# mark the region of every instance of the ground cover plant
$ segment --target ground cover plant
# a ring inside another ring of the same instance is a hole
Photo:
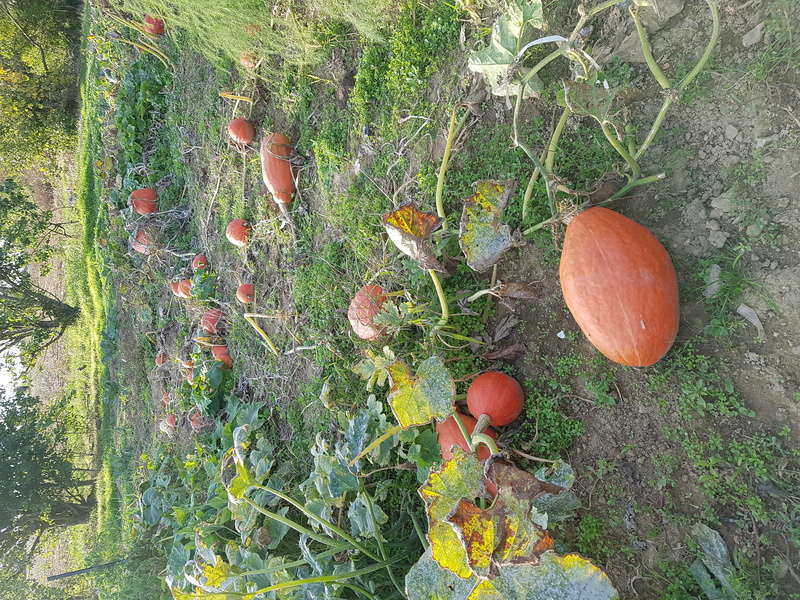
[[[725,0],[692,3],[639,0],[599,2],[321,2],[238,3],[124,0],[86,5],[78,218],[83,231],[69,246],[67,301],[81,312],[66,337],[74,405],[88,405],[89,441],[70,431],[69,443],[97,451],[92,529],[73,535],[74,557],[59,570],[110,565],[67,580],[66,591],[106,598],[797,598],[798,516],[797,384],[792,241],[798,237],[789,185],[776,173],[794,173],[798,138],[789,104],[798,66],[792,61],[795,8],[780,0],[752,3],[752,12]],[[743,126],[746,94],[759,95],[765,77],[778,97]],[[37,547],[52,562],[58,537],[48,533]],[[732,123],[708,101],[712,97],[740,120]]]

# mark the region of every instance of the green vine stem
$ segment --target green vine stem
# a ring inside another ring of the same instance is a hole
[[[641,172],[640,168],[636,160],[625,148],[609,126],[611,124],[607,121],[601,121],[600,124],[602,131],[608,141],[626,162],[631,172],[630,179],[634,180],[638,179]]]
[[[453,413],[453,418],[468,446],[471,452],[474,452],[480,444],[486,445],[490,450],[492,455],[501,453],[493,438],[483,433],[475,433],[471,434],[467,431],[459,414],[457,413]]]
[[[718,43],[720,35],[720,22],[718,5],[716,0],[706,0],[712,19],[712,31],[711,36],[703,54],[695,66],[677,86],[677,91],[670,92],[665,99],[659,112],[645,140],[635,155],[636,160],[642,156],[652,143],[660,130],[673,103],[679,99],[680,95],[696,78],[706,67]]]
[[[664,89],[670,89],[672,85],[655,60],[647,31],[641,21],[639,14],[639,6],[632,5],[629,10],[634,22],[640,41],[641,48],[646,62],[652,74],[659,84]]]
[[[441,309],[441,316],[434,329],[434,331],[438,330],[445,326],[448,323],[450,314],[449,309],[449,305],[444,291],[442,285],[441,280],[437,272],[433,269],[429,269],[428,272],[431,278],[437,293]]]
[[[298,560],[282,564],[278,566],[269,568],[250,571],[246,571],[236,574],[240,577],[244,577],[258,575],[268,575],[280,571],[290,569],[308,564],[308,561],[304,559],[298,559]],[[320,553],[315,557],[321,559],[336,555],[346,550],[350,549],[350,545],[340,545]]]
[[[335,524],[323,518],[309,510],[303,505],[281,491],[267,486],[259,485],[255,485],[251,488],[268,492],[282,499],[290,504],[311,520],[316,522],[334,533],[350,544],[355,549],[360,551],[370,558],[377,561],[380,558],[365,547],[353,537]],[[254,502],[248,498],[245,498],[251,505],[256,506]]]
[[[300,533],[307,536],[311,539],[328,546],[338,546],[337,542],[329,537],[318,534],[307,528],[284,516],[265,509],[249,498],[245,496],[242,500],[260,513],[275,521],[279,522]]]
[[[354,458],[347,465],[351,467],[357,462],[382,443],[403,430],[403,426],[397,425],[390,428],[374,440],[368,445]]]
[[[363,481],[359,481],[360,492],[366,501],[371,527],[375,533],[375,539],[379,549],[380,556],[386,564],[386,570],[392,583],[400,594],[402,598],[404,591],[397,580],[391,566],[387,561],[387,555],[375,517],[372,499],[367,492]]]
[[[606,200],[596,204],[593,206],[604,206],[612,203],[626,195],[630,191],[638,187],[663,180],[667,177],[665,173],[658,174],[645,177],[630,182]],[[547,226],[561,221],[561,217],[557,215],[551,218],[541,222],[525,230],[522,235],[528,235],[542,229]],[[591,203],[588,202],[581,205],[580,209],[585,209],[591,207]]]
[[[566,124],[571,113],[569,108],[565,107],[553,132],[547,146],[540,159],[540,160],[551,173],[554,165],[560,139],[565,129]],[[535,168],[530,178],[523,198],[522,215],[523,222],[526,219],[535,184],[540,174],[539,168]],[[554,211],[554,207],[551,207],[551,211]]]
[[[373,565],[352,571],[333,575],[329,575],[319,576],[278,583],[249,593],[225,592],[229,595],[239,596],[245,600],[252,600],[269,592],[293,588],[316,583],[336,583],[348,579],[358,577],[386,568],[386,566],[397,562],[401,559],[399,557],[388,561],[377,563]],[[216,594],[209,594],[203,597],[213,598]],[[220,594],[220,598],[229,598],[226,595]]]
[[[444,209],[444,189],[446,178],[446,174],[451,156],[454,143],[458,135],[465,125],[470,115],[470,111],[466,110],[464,115],[457,122],[458,105],[452,111],[448,129],[448,133],[447,140],[438,174],[435,195],[435,201],[438,216],[442,219],[441,231],[445,232],[447,229],[446,215]]]

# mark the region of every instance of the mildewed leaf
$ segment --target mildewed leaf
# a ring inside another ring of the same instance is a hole
[[[614,90],[580,81],[568,81],[564,80],[565,102],[573,114],[581,116],[591,116],[600,122],[606,121],[611,111],[615,96]]]
[[[533,39],[534,31],[544,27],[542,0],[512,0],[506,13],[500,16],[495,22],[489,44],[486,48],[472,53],[469,59],[469,69],[474,72],[481,73],[485,76],[494,96],[514,96],[520,93],[521,79],[531,70],[518,64],[519,55],[524,46]],[[534,75],[527,83],[523,95],[524,99],[538,94],[544,87],[538,76]]]
[[[428,423],[435,419],[443,419],[452,414],[456,391],[455,384],[447,368],[439,357],[433,356],[420,363],[415,376],[409,366],[400,359],[388,367],[392,387],[387,398],[399,424],[404,428]]]
[[[543,554],[538,565],[510,565],[503,568],[496,579],[485,582],[480,590],[475,589],[469,600],[503,599],[508,600],[604,600],[615,600],[620,597],[606,574],[592,563],[576,554],[561,556],[551,551]]]
[[[442,569],[432,557],[432,549],[429,547],[418,561],[408,572],[405,579],[405,591],[409,600],[466,600],[477,583],[477,578],[473,577],[465,579],[458,576],[446,569]]]
[[[430,240],[432,232],[440,226],[442,221],[436,214],[419,210],[414,202],[409,202],[395,210],[384,214],[382,218],[382,222],[389,237],[399,250],[416,261],[422,268],[444,272],[443,268],[436,257],[434,247]]]
[[[479,272],[483,272],[495,265],[502,255],[513,244],[510,227],[502,223],[503,211],[514,188],[514,181],[500,181],[485,180],[474,183],[475,194],[465,200],[460,225],[459,243],[470,267]]]

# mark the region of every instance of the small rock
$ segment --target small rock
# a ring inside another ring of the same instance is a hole
[[[648,30],[652,33],[661,29],[675,16],[681,12],[684,8],[685,0],[659,0],[657,4],[657,9],[653,7],[647,7],[642,10],[641,16],[642,22]]]
[[[716,209],[724,213],[731,213],[733,206],[733,191],[734,190],[730,189],[711,201],[711,206]]]
[[[746,234],[750,237],[756,237],[760,236],[763,231],[763,225],[756,223],[749,225],[746,229]]]
[[[714,247],[719,249],[723,248],[729,236],[729,234],[723,231],[711,231],[709,238],[709,243]]]
[[[721,267],[717,264],[712,264],[709,268],[706,276],[707,284],[704,294],[705,298],[710,298],[716,295],[721,288],[722,283],[720,279],[721,273]]]
[[[761,22],[752,29],[745,34],[742,39],[742,43],[745,48],[751,47],[758,43],[762,40],[765,24],[764,22]]]
[[[729,140],[734,140],[738,136],[739,132],[737,128],[731,124],[728,124],[725,128],[725,137]]]
[[[778,266],[778,265],[777,261],[772,260],[769,266],[769,268],[772,270],[776,270]]]
[[[705,223],[706,228],[712,231],[719,231],[720,229],[720,225],[718,221],[714,220],[710,220]]]
[[[765,137],[755,138],[755,148],[760,149],[771,143],[776,141],[780,139],[780,134],[776,134]]]
[[[618,57],[620,61],[631,63],[646,63],[641,47],[641,44],[637,33],[633,32],[625,38],[613,54]]]

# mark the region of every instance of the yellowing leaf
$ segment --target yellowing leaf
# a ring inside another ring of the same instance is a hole
[[[475,573],[481,575],[488,572],[496,543],[495,528],[495,523],[490,512],[482,510],[472,503],[462,499],[459,503],[455,511],[448,519],[460,533],[461,540],[466,550],[469,563]]]
[[[452,526],[443,522],[436,522],[431,524],[428,533],[432,557],[440,567],[464,579],[468,579],[474,575],[470,565],[469,557],[466,550],[457,533]]]
[[[442,569],[432,558],[432,550],[430,546],[407,574],[405,580],[405,589],[408,600],[465,600],[476,584],[477,578],[462,579],[446,569]]]
[[[512,244],[511,227],[502,223],[502,215],[515,186],[513,181],[500,182],[489,180],[474,183],[475,194],[465,200],[460,225],[459,244],[467,260],[467,264],[476,271],[483,272],[495,265],[502,255]]]
[[[455,397],[455,384],[449,372],[440,358],[435,356],[427,359],[420,364],[417,370],[417,374],[413,375],[409,366],[400,359],[387,368],[393,385],[387,398],[400,425],[404,428],[428,423],[435,419],[443,419],[452,414]]]
[[[423,268],[439,271],[444,271],[435,254],[433,246],[430,240],[432,232],[441,225],[441,219],[435,214],[419,210],[414,202],[410,202],[393,211],[383,214],[382,222],[389,237],[399,250],[413,259]]]

